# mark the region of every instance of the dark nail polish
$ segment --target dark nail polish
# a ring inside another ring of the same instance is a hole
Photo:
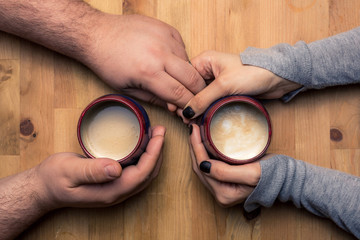
[[[201,171],[206,173],[210,173],[211,165],[212,164],[208,161],[204,161],[200,163],[200,169]]]
[[[244,217],[248,220],[250,220],[254,219],[260,215],[261,211],[261,207],[259,207],[254,210],[250,212],[247,212],[244,208],[243,213]]]
[[[185,108],[182,113],[183,113],[183,116],[189,119],[191,119],[195,114],[195,113],[191,107],[189,106]]]
[[[193,126],[191,125],[190,124],[189,131],[189,135],[191,135],[193,130]]]

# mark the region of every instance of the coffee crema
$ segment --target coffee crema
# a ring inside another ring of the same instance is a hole
[[[104,157],[119,160],[129,155],[137,145],[139,141],[140,129],[140,125],[135,113],[125,106],[125,105],[113,103],[110,104],[105,102],[106,104],[100,104],[86,113],[86,115],[81,126],[81,138],[84,145],[91,155],[96,158]]]
[[[244,160],[253,158],[260,154],[266,147],[269,139],[269,132],[267,120],[262,112],[250,104],[246,103],[237,102],[235,103],[230,103],[223,106],[218,109],[211,120],[210,129],[211,138],[216,148],[223,154],[231,158],[238,160]]]

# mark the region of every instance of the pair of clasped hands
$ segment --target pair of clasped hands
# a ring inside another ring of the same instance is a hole
[[[97,29],[96,36],[104,36],[96,46],[92,46],[89,57],[85,59],[78,59],[90,68],[105,82],[120,92],[144,101],[163,106],[168,110],[180,116],[187,125],[192,119],[202,114],[211,103],[221,97],[236,94],[252,95],[261,98],[278,98],[291,91],[300,87],[299,85],[279,77],[267,70],[252,66],[243,65],[239,55],[207,51],[189,61],[182,38],[176,29],[158,20],[137,15],[109,16],[107,25],[117,27]],[[96,159],[89,159],[75,153],[60,153],[50,156],[36,167],[43,196],[47,201],[50,208],[71,207],[98,207],[114,205],[145,189],[158,174],[162,161],[161,153],[166,129],[162,126],[154,126],[152,130],[151,138],[145,152],[141,156],[137,164],[122,169],[119,163],[111,159],[102,158]],[[221,206],[230,206],[243,202],[254,189],[260,179],[261,171],[259,162],[236,166],[227,164],[221,161],[210,159],[202,143],[198,126],[191,123],[189,139],[193,169],[201,181],[209,190]]]

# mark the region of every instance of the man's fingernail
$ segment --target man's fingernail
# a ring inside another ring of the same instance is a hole
[[[212,164],[208,161],[204,161],[200,163],[200,169],[201,171],[206,173],[210,173],[211,165]]]
[[[193,128],[192,123],[189,128],[189,135],[191,135],[193,130]]]
[[[183,116],[189,119],[191,119],[195,114],[195,113],[191,107],[189,106],[185,108],[182,113],[183,113]]]
[[[109,165],[105,167],[105,171],[108,176],[112,178],[116,178],[120,176],[119,171],[114,167],[116,166],[110,165]]]

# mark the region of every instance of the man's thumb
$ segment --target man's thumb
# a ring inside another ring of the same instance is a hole
[[[84,159],[86,160],[81,168],[79,168],[83,170],[80,172],[78,172],[78,179],[77,179],[79,184],[92,184],[108,182],[120,177],[122,170],[121,166],[118,162],[111,159],[103,158],[99,158],[97,159]]]

